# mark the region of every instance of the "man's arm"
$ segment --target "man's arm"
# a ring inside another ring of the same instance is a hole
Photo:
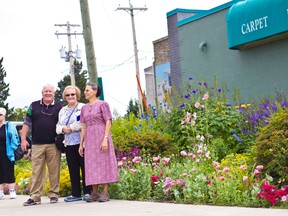
[[[27,147],[28,143],[26,139],[27,135],[28,135],[29,129],[30,128],[27,124],[23,124],[22,128],[21,141],[21,147],[24,152],[27,151]]]

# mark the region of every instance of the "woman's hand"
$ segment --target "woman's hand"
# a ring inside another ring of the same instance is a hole
[[[27,147],[29,144],[26,139],[22,141],[22,138],[21,141],[21,148],[24,152],[27,151]]]
[[[28,149],[26,152],[26,154],[24,154],[24,158],[27,159],[29,159],[31,154],[31,149]]]
[[[108,139],[106,138],[104,138],[102,142],[101,147],[102,152],[107,152],[108,148]]]
[[[66,134],[70,134],[72,132],[72,128],[71,130],[70,126],[64,126],[62,130],[63,133]]]
[[[78,151],[81,157],[84,157],[84,150],[83,145],[80,144]]]

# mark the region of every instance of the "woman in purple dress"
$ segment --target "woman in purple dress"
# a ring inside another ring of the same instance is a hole
[[[108,187],[109,183],[118,182],[118,170],[114,148],[110,130],[112,119],[109,104],[106,102],[98,99],[101,93],[101,88],[95,84],[91,83],[87,83],[85,90],[85,97],[89,102],[82,107],[80,118],[82,125],[81,137],[79,150],[79,154],[83,157],[85,151],[85,173],[86,185],[92,185],[93,190],[86,202],[92,202],[96,201],[103,202],[109,201]],[[98,185],[103,185],[103,192],[99,194],[98,191]]]

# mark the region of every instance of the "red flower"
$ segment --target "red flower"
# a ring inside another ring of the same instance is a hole
[[[282,197],[288,195],[288,187],[286,187],[283,189],[277,191],[277,186],[269,185],[270,184],[266,181],[264,181],[263,185],[261,187],[262,192],[261,192],[257,195],[258,199],[259,197],[263,197],[265,200],[270,201],[272,205],[276,205],[277,201],[277,199],[281,200]]]
[[[159,181],[159,177],[153,174],[152,173],[151,180],[152,182],[156,182]]]

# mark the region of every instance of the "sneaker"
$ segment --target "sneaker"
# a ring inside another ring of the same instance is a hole
[[[83,199],[81,197],[77,197],[70,195],[72,196],[69,196],[63,200],[66,202],[72,202],[76,201],[80,201]]]
[[[13,189],[11,189],[9,193],[10,195],[10,199],[16,199],[16,195],[17,197],[15,190]]]
[[[4,198],[4,192],[2,191],[0,191],[0,199]]]
[[[87,199],[86,198],[86,202],[93,202],[98,201],[99,198],[99,194],[97,193],[91,192],[91,193]]]
[[[83,197],[83,201],[86,201],[89,197],[90,195],[89,194],[85,194]]]
[[[99,199],[97,200],[100,202],[106,202],[110,200],[110,197],[108,193],[102,192]]]
[[[56,197],[52,197],[51,196],[50,201],[51,204],[56,203],[58,202],[58,198]]]
[[[30,198],[25,202],[22,204],[25,206],[30,206],[34,205],[41,204],[41,201],[34,201],[34,200]]]

